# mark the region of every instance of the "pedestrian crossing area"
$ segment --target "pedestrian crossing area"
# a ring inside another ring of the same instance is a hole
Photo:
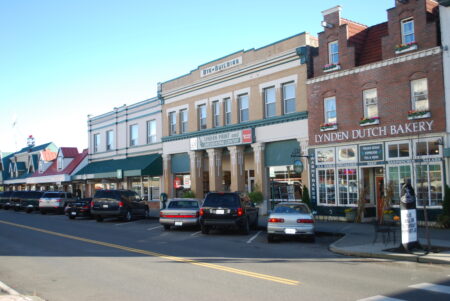
[[[360,301],[402,301],[429,300],[438,301],[443,300],[447,301],[450,300],[450,281],[442,284],[422,283],[411,285],[401,292],[394,294],[385,296],[381,295],[374,296],[357,300]]]

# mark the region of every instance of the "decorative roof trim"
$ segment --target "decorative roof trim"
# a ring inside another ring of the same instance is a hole
[[[404,55],[389,59],[380,61],[378,62],[356,67],[351,69],[341,71],[317,77],[306,81],[306,84],[312,84],[329,80],[367,71],[380,68],[387,66],[405,62],[417,59],[424,57],[440,54],[442,50],[440,46],[416,52],[410,54]]]

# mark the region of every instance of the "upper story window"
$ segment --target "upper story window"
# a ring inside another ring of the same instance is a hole
[[[377,89],[368,89],[363,91],[363,97],[364,113],[364,117],[366,118],[370,118],[379,117],[378,112]]]
[[[130,125],[130,146],[134,146],[138,145],[138,125],[136,124],[132,125]]]
[[[220,125],[220,106],[219,101],[215,101],[212,103],[213,119],[213,127],[219,127]]]
[[[149,120],[151,121],[147,121],[147,144],[151,143],[155,143],[156,141],[156,120]]]
[[[403,158],[409,158],[410,156],[410,148],[409,143],[405,141],[406,142],[400,142],[388,143],[387,147],[388,149],[388,158],[390,159]]]
[[[325,123],[335,123],[337,122],[336,105],[336,101],[335,97],[328,97],[330,98],[325,98],[324,103],[324,119]]]
[[[224,124],[227,125],[231,124],[232,120],[232,105],[231,98],[228,98],[224,99]]]
[[[295,84],[293,83],[285,83],[287,84],[283,84],[283,98],[284,114],[287,114],[292,113],[296,111],[296,105],[295,88]]]
[[[114,132],[111,130],[110,130],[106,132],[106,150],[112,150],[114,147]]]
[[[186,133],[188,130],[188,113],[187,109],[182,109],[184,110],[180,110],[180,126],[181,124],[180,132],[182,133]]]
[[[57,167],[58,171],[62,170],[63,168],[63,157],[59,156],[57,159]]]
[[[94,134],[94,142],[93,140],[94,144],[94,153],[95,153],[99,152],[100,146],[100,134]]]
[[[247,94],[242,95],[238,96],[239,108],[239,122],[245,122],[249,120],[249,99]]]
[[[177,127],[176,112],[170,112],[169,115],[169,135],[173,135],[177,134]]]
[[[428,139],[427,139],[415,141],[415,152],[416,156],[437,156],[441,154],[441,150],[440,145],[442,143],[440,139],[443,139],[441,138],[430,138]]]
[[[328,50],[329,60],[329,64],[338,64],[339,62],[339,52],[338,41],[333,41],[328,44]]]
[[[408,20],[403,20],[401,21],[402,37],[402,44],[406,44],[410,43],[415,42],[414,24],[414,20],[412,19],[406,19]]]
[[[203,105],[198,106],[198,124],[199,130],[206,129],[207,127],[207,117],[206,106],[205,104]]]
[[[420,79],[411,81],[411,86],[412,106],[413,110],[420,111],[428,111],[429,109],[428,92],[427,78],[424,78]]]
[[[265,111],[265,117],[272,117],[276,115],[276,96],[275,87],[272,87],[264,89],[264,93]]]

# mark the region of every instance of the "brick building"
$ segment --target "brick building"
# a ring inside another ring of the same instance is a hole
[[[311,194],[312,199],[317,205],[318,214],[342,218],[345,208],[358,206],[358,201],[365,204],[365,218],[376,218],[382,215],[386,198],[392,199],[392,206],[398,209],[401,185],[405,178],[411,179],[418,196],[417,204],[420,209],[426,203],[434,217],[441,207],[444,179],[444,149],[446,128],[442,62],[442,51],[439,38],[438,3],[430,0],[396,1],[396,6],[387,11],[388,21],[374,26],[367,26],[342,18],[340,5],[323,12],[324,31],[319,34],[319,54],[314,59],[314,76],[307,81],[309,120],[309,142]]]

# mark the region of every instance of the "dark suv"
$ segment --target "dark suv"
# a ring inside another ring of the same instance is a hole
[[[136,216],[140,216],[146,219],[149,215],[149,208],[146,202],[142,200],[136,192],[129,190],[97,190],[91,203],[91,215],[95,217],[98,222],[102,222],[105,217],[120,217],[125,221],[131,221]]]
[[[203,234],[208,234],[211,228],[234,228],[239,230],[244,234],[249,234],[251,226],[256,227],[258,222],[258,209],[251,203],[250,199],[242,197],[239,193],[229,193],[211,192],[206,195],[202,208],[200,210],[200,220],[201,230]]]
[[[13,191],[5,191],[0,193],[0,208],[7,209],[5,210],[9,209],[10,205],[10,201],[11,195],[15,192]]]
[[[15,210],[24,210],[28,213],[32,213],[30,212],[39,210],[39,201],[42,196],[43,196],[44,192],[42,191],[23,191],[18,200],[16,201],[15,206]]]

